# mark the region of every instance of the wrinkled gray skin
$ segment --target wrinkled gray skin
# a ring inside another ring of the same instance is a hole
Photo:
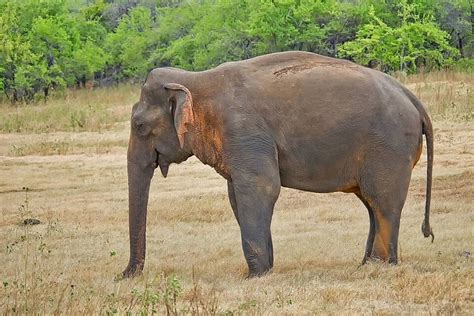
[[[397,246],[401,211],[405,201],[412,171],[421,154],[424,133],[427,139],[428,156],[427,189],[425,216],[422,228],[425,237],[433,236],[429,223],[429,211],[433,154],[433,135],[431,122],[424,108],[414,95],[392,78],[380,72],[362,67],[350,62],[302,52],[287,52],[267,55],[243,61],[227,63],[208,71],[191,72],[170,68],[161,68],[151,71],[143,86],[139,102],[133,107],[128,155],[130,262],[123,273],[124,277],[132,276],[142,271],[145,259],[145,239],[147,207],[150,181],[157,166],[166,178],[170,163],[179,163],[194,155],[204,163],[211,166],[228,181],[229,200],[241,230],[242,247],[249,269],[249,276],[257,276],[269,271],[273,265],[273,252],[270,228],[274,205],[279,195],[281,186],[313,192],[344,192],[356,194],[367,208],[370,221],[369,232],[363,262],[374,258],[397,264]]]

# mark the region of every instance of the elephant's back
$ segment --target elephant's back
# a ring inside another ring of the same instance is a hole
[[[222,74],[220,82],[227,86],[226,99],[236,100],[236,107],[239,112],[253,113],[268,125],[268,129],[276,133],[275,137],[283,146],[287,143],[297,144],[302,141],[316,142],[320,139],[333,139],[333,135],[351,134],[355,143],[365,141],[374,135],[383,135],[388,142],[397,143],[399,135],[415,131],[421,132],[421,120],[418,112],[396,80],[381,72],[361,66],[346,60],[337,59],[306,52],[282,52],[258,57],[243,61],[228,63],[215,69]],[[225,78],[233,78],[226,82]]]
[[[245,60],[232,62],[227,62],[209,71],[212,72],[229,71],[238,71],[244,76],[256,76],[260,77],[271,76],[278,78],[288,74],[293,74],[310,70],[316,67],[325,67],[351,69],[364,68],[361,66],[346,60],[329,57],[309,52],[297,51],[288,51],[269,54],[256,57]]]

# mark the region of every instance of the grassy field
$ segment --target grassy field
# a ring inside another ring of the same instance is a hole
[[[360,266],[368,230],[369,221],[366,209],[352,194],[315,194],[283,189],[277,204],[272,225],[276,266],[271,274],[257,279],[245,280],[247,267],[241,250],[239,229],[227,200],[225,181],[212,170],[193,158],[178,166],[173,164],[167,180],[158,175],[153,179],[149,207],[147,260],[143,276],[117,282],[113,279],[126,266],[128,259],[128,225],[126,163],[129,112],[140,90],[133,86],[91,91],[69,91],[59,98],[43,104],[24,106],[0,105],[0,247],[0,309],[1,313],[62,314],[168,313],[173,314],[361,314],[474,314],[473,270],[474,220],[474,79],[472,75],[449,73],[434,73],[400,78],[426,104],[433,118],[435,130],[435,157],[432,208],[432,225],[436,238],[433,244],[422,236],[420,228],[423,217],[426,171],[426,150],[414,171],[407,202],[403,210],[400,237],[400,265],[393,267],[378,262]],[[21,224],[28,218],[39,219],[41,224],[33,226]]]

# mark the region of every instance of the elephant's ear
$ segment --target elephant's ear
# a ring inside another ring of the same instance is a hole
[[[187,88],[182,85],[175,83],[169,83],[165,85],[165,89],[170,90],[170,95],[169,99],[171,108],[171,111],[174,116],[174,122],[175,128],[177,132],[181,148],[185,147],[184,146],[184,135],[188,130],[188,126],[194,124],[194,117],[192,96],[190,92]]]

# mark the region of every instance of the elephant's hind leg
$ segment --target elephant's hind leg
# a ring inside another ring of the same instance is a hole
[[[370,259],[379,259],[393,264],[397,264],[398,256],[397,251],[400,220],[402,208],[405,202],[411,175],[411,165],[402,161],[390,164],[390,159],[383,162],[372,163],[370,167],[366,169],[365,174],[361,175],[360,190],[361,199],[367,207],[371,223],[369,233],[366,249],[363,262],[365,262]]]
[[[370,257],[372,253],[375,236],[375,223],[374,212],[370,205],[369,204],[360,193],[356,193],[356,194],[366,207],[368,211],[370,223],[369,221],[369,230],[364,256],[361,264],[365,264]]]

